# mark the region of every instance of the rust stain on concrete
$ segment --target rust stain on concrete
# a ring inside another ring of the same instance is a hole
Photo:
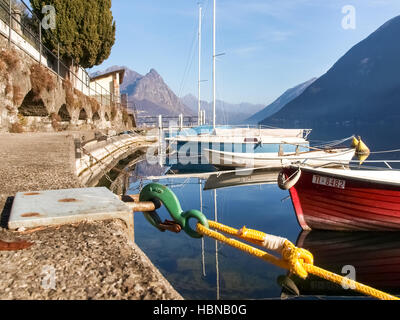
[[[40,213],[30,212],[31,213],[26,213],[21,215],[21,217],[26,217],[24,218],[31,217],[40,217],[41,215]]]
[[[58,202],[65,203],[79,202],[79,200],[72,198],[68,198],[64,199],[58,200]]]

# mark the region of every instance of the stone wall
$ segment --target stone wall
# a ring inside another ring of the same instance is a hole
[[[92,97],[87,96],[73,87],[69,81],[60,78],[48,69],[40,65],[26,53],[16,47],[8,48],[8,42],[0,36],[0,132],[45,132],[67,130],[93,130],[114,131],[118,132],[132,129],[132,119],[126,111],[116,106],[102,106]]]

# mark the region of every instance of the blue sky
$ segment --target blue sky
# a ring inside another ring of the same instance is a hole
[[[342,56],[354,45],[365,38],[388,20],[400,14],[400,0],[217,0],[217,53],[226,53],[217,60],[217,98],[232,103],[247,102],[265,104],[272,102],[287,89],[312,78],[321,76]],[[114,0],[112,9],[117,25],[116,43],[108,60],[91,71],[103,69],[113,65],[124,65],[142,74],[146,74],[152,68],[156,69],[175,93],[180,96],[191,93],[197,96],[197,50],[198,0]],[[202,0],[203,12],[203,22],[202,79],[209,81],[202,84],[202,99],[212,100],[212,0]],[[342,12],[343,7],[351,5],[355,8],[355,29],[344,29],[341,22],[347,14]]]

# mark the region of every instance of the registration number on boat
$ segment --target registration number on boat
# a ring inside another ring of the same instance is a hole
[[[313,175],[313,178],[312,183],[315,184],[327,186],[341,189],[345,189],[345,180],[341,180],[333,178],[316,175]]]

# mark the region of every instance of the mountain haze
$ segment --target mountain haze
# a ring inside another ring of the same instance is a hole
[[[317,78],[314,78],[301,84],[293,88],[289,89],[275,101],[263,109],[246,120],[247,123],[252,124],[257,124],[267,118],[270,117],[285,107],[288,103],[292,101],[303,93]]]
[[[216,116],[218,124],[239,124],[244,123],[247,118],[253,114],[257,112],[265,106],[262,105],[247,103],[234,104],[225,102],[217,99],[216,104]],[[195,114],[197,114],[198,108],[198,98],[193,95],[189,94],[181,98],[181,101],[190,108],[192,109]],[[212,120],[213,106],[213,102],[201,101],[201,108],[205,110],[206,116],[206,120],[210,123]]]

